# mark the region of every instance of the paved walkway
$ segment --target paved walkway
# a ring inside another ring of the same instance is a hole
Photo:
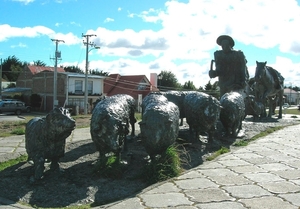
[[[300,207],[300,125],[290,126],[259,139],[251,143],[247,146],[223,155],[212,161],[206,162],[199,166],[183,174],[179,177],[157,184],[150,186],[134,197],[96,208],[123,209],[131,208],[136,209],[160,208],[197,209],[243,209],[247,208],[260,209],[296,209]],[[13,153],[24,152],[24,136],[15,136],[7,138],[0,138],[0,155],[8,152]],[[89,128],[76,129],[72,135],[68,138],[69,142],[90,138],[89,133]],[[29,208],[4,199],[0,198],[0,208]]]

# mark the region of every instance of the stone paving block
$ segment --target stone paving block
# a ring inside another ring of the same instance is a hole
[[[291,159],[288,161],[283,162],[290,166],[294,168],[296,168],[300,169],[300,160],[298,159]]]
[[[221,176],[219,175],[226,176],[228,175],[232,176],[236,176],[237,174],[231,170],[227,168],[218,168],[214,169],[200,170],[199,172],[206,176]]]
[[[239,166],[252,165],[244,160],[224,160],[220,159],[218,162],[221,164],[225,165],[226,166],[233,166],[231,167],[235,166]]]
[[[278,162],[286,162],[291,160],[291,157],[282,153],[280,154],[268,156],[269,158],[274,160]]]
[[[249,184],[253,183],[242,176],[237,176],[229,175],[227,176],[210,176],[209,178],[217,184],[222,185],[220,186],[231,185],[240,185]]]
[[[299,208],[293,205],[288,202],[284,201],[277,197],[271,196],[269,197],[264,197],[249,199],[242,199],[238,201],[241,202],[245,204],[247,208],[256,209],[295,209]]]
[[[235,167],[231,167],[231,171],[232,170],[237,173],[243,174],[244,173],[256,173],[265,171],[262,168],[258,168],[260,167],[253,165],[249,165],[251,166],[243,166]]]
[[[210,180],[205,178],[196,178],[194,179],[176,180],[173,182],[181,189],[187,189],[191,190],[198,189],[209,188],[214,187],[218,187],[218,185]]]
[[[223,201],[225,202],[217,202],[217,203],[215,202],[203,204],[196,204],[197,207],[203,209],[222,209],[220,208],[227,209],[246,209],[241,203],[235,202]]]
[[[265,195],[272,195],[271,193],[264,189],[256,185],[242,185],[238,186],[227,186],[223,187],[232,197],[237,198],[248,198],[259,197]]]
[[[279,162],[275,160],[267,157],[261,157],[259,158],[251,158],[246,160],[248,163],[253,164],[265,164],[271,162],[269,163],[277,162]]]
[[[233,155],[240,159],[244,159],[245,161],[245,159],[258,158],[262,158],[264,157],[255,153],[249,152],[245,153],[241,153],[237,154],[239,153],[234,153]]]
[[[282,163],[267,163],[269,164],[265,164],[257,165],[261,168],[268,171],[272,171],[287,170],[293,170],[293,168],[289,166]]]
[[[194,170],[187,172],[183,174],[176,178],[179,179],[187,179],[194,178],[198,178],[205,177],[197,170]]]
[[[295,206],[300,207],[300,193],[298,192],[299,193],[284,194],[279,195],[279,197],[281,197],[290,202],[294,205],[297,205]]]
[[[172,193],[176,192],[180,192],[180,190],[174,183],[168,182],[167,182],[148,191],[146,192],[150,194],[161,193],[165,193],[169,192]]]
[[[232,153],[234,154],[245,153],[251,153],[254,151],[246,149],[246,147],[242,147],[238,148],[238,149],[233,151]]]
[[[161,194],[163,193],[158,194],[154,194],[144,193],[145,194],[141,194],[140,197],[144,203],[145,206],[151,208],[162,208],[180,206],[187,205],[191,205],[194,204],[190,201],[188,199],[183,193],[173,193]]]
[[[235,201],[235,198],[232,197],[222,189],[220,188],[206,188],[208,189],[194,190],[186,190],[185,193],[188,197],[189,195],[190,200],[194,202],[205,203],[212,202],[231,201]]]
[[[212,162],[204,162],[201,166],[201,168],[195,170],[209,169],[212,168],[224,168],[225,166],[215,161],[210,161]]]
[[[230,153],[230,155],[223,156],[222,154],[222,160],[239,160],[239,158],[237,156],[233,155]]]
[[[127,199],[123,201],[116,204],[109,205],[109,206],[105,208],[109,209],[124,209],[128,208],[141,209],[146,209],[146,207],[141,205],[140,199],[135,197],[136,198],[133,198]]]
[[[294,183],[295,184],[300,185],[300,179],[296,180],[288,180]]]
[[[272,173],[276,173],[274,174],[278,175],[283,178],[288,179],[299,179],[300,177],[300,169],[294,169],[294,170],[278,171],[272,171]]]
[[[16,148],[14,152],[26,152],[26,151],[25,147],[20,147]]]
[[[287,148],[283,150],[280,151],[284,152],[284,154],[298,158],[299,158],[300,154],[300,150],[298,149],[291,148]]]
[[[255,182],[267,182],[274,181],[272,182],[277,181],[283,181],[284,179],[274,174],[270,173],[246,173],[248,174],[243,174],[245,177]]]
[[[266,152],[272,153],[273,151],[272,149],[259,145],[261,144],[251,143],[253,144],[249,144],[246,148],[245,146],[245,150],[247,150],[247,152],[263,153],[267,153]],[[240,152],[244,153],[243,150],[244,150],[243,148]]]
[[[291,182],[285,181],[282,181],[278,182],[267,182],[259,183],[259,185],[263,187],[265,189],[273,193],[281,194],[284,193],[300,192],[300,186],[295,184]]]
[[[0,152],[6,154],[6,153],[10,153],[14,151],[15,147],[1,147],[1,148]]]

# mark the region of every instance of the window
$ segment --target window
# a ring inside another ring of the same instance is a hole
[[[75,80],[75,94],[82,94],[83,92],[83,81],[79,80]]]
[[[147,82],[143,79],[139,84],[137,88],[139,90],[145,90],[147,87]]]
[[[93,92],[93,81],[88,81],[88,94],[92,94]]]

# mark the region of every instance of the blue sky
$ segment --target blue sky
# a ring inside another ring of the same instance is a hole
[[[0,58],[4,59],[14,55],[22,61],[32,62],[38,60],[45,62],[49,67],[54,65],[55,42],[50,39],[61,39],[65,43],[59,43],[58,48],[62,56],[57,65],[68,66],[72,65],[79,66],[83,71],[85,67],[86,48],[83,44],[82,34],[96,34],[89,40],[102,48],[89,51],[90,68],[123,75],[146,75],[149,79],[150,73],[159,73],[164,70],[173,72],[181,84],[187,81],[192,81],[196,87],[203,86],[209,81],[208,72],[214,51],[221,48],[215,43],[218,36],[224,34],[232,36],[235,41],[234,49],[243,51],[247,59],[250,76],[254,76],[256,61],[267,61],[268,65],[278,70],[285,78],[285,85],[300,86],[300,2],[295,0],[229,0],[225,1],[215,0],[179,0],[175,1],[151,0],[2,0],[0,4]],[[215,83],[217,78],[210,80]]]

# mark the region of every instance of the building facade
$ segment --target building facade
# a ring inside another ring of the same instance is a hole
[[[17,87],[27,88],[31,88],[31,93],[39,95],[41,99],[39,110],[46,111],[50,111],[53,107],[54,78],[54,67],[26,66],[23,71],[20,75],[16,83]],[[57,79],[56,83],[57,97],[58,107],[65,106],[70,106],[75,107],[79,109],[79,113],[83,112],[84,108],[84,103],[85,95],[84,97],[85,87],[85,74],[66,72],[61,68],[57,68]],[[93,103],[104,93],[104,80],[107,76],[90,75],[89,73],[88,78],[88,112],[91,112]]]

